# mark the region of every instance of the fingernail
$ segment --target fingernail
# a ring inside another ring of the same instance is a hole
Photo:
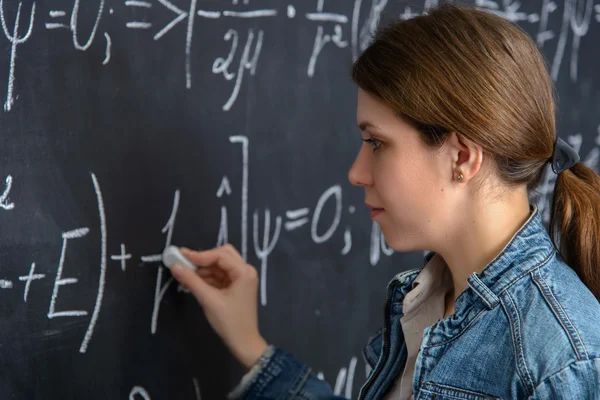
[[[181,265],[176,263],[171,266],[170,270],[173,275],[177,275],[181,273],[183,268]]]

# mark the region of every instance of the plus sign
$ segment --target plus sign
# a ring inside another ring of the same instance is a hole
[[[32,262],[30,269],[29,274],[25,276],[20,276],[19,279],[20,281],[24,281],[26,282],[24,292],[24,302],[27,302],[28,293],[30,288],[30,285],[33,280],[37,280],[41,279],[45,277],[45,274],[34,274],[36,265]]]
[[[132,258],[131,254],[127,254],[126,252],[125,245],[121,243],[120,249],[121,247],[121,251],[120,255],[112,255],[111,258],[113,260],[122,262],[121,263],[121,268],[123,272],[125,271],[126,267],[126,260],[128,260]]]

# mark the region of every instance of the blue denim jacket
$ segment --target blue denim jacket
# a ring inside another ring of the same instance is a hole
[[[425,329],[416,361],[413,383],[414,400],[568,399],[600,399],[600,303],[559,255],[544,226],[536,206],[531,204],[532,215],[496,258],[479,273],[474,272],[467,278],[468,286],[455,301],[454,314],[442,319]],[[396,275],[388,284],[385,305],[385,318],[382,328],[370,338],[363,352],[363,357],[372,369],[359,394],[358,400],[380,399],[404,367],[407,353],[400,321],[403,299],[421,269],[412,269]],[[229,397],[251,399],[344,399],[334,395],[329,384],[312,373],[310,368],[282,348],[270,346],[242,383]],[[426,263],[434,254],[430,253],[425,258]]]

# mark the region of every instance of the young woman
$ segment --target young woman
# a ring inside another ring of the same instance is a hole
[[[427,255],[424,267],[403,272],[391,279],[386,292],[386,315],[381,330],[370,339],[362,355],[372,369],[358,399],[600,399],[600,176],[579,162],[576,152],[556,136],[553,85],[538,47],[520,28],[490,13],[448,4],[429,10],[428,14],[385,26],[352,67],[352,77],[358,86],[357,120],[364,142],[348,175],[352,184],[364,187],[365,201],[390,246],[397,251],[434,250]],[[329,385],[286,350],[266,343],[257,326],[257,273],[231,245],[200,252],[185,250],[184,254],[200,267],[198,273],[175,267],[171,271],[178,281],[193,292],[213,327],[248,371],[229,397],[252,399],[336,399]],[[548,163],[557,175],[550,225],[561,235],[548,234],[536,206],[529,203],[528,190],[537,186]]]

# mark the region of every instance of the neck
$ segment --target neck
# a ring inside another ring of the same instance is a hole
[[[453,306],[455,300],[467,286],[467,277],[473,272],[480,272],[499,254],[530,216],[529,202],[526,189],[513,193],[501,201],[487,204],[475,204],[465,209],[472,210],[463,218],[453,225],[452,232],[448,236],[454,239],[447,240],[438,251],[448,266],[452,276],[454,286],[448,298]]]

